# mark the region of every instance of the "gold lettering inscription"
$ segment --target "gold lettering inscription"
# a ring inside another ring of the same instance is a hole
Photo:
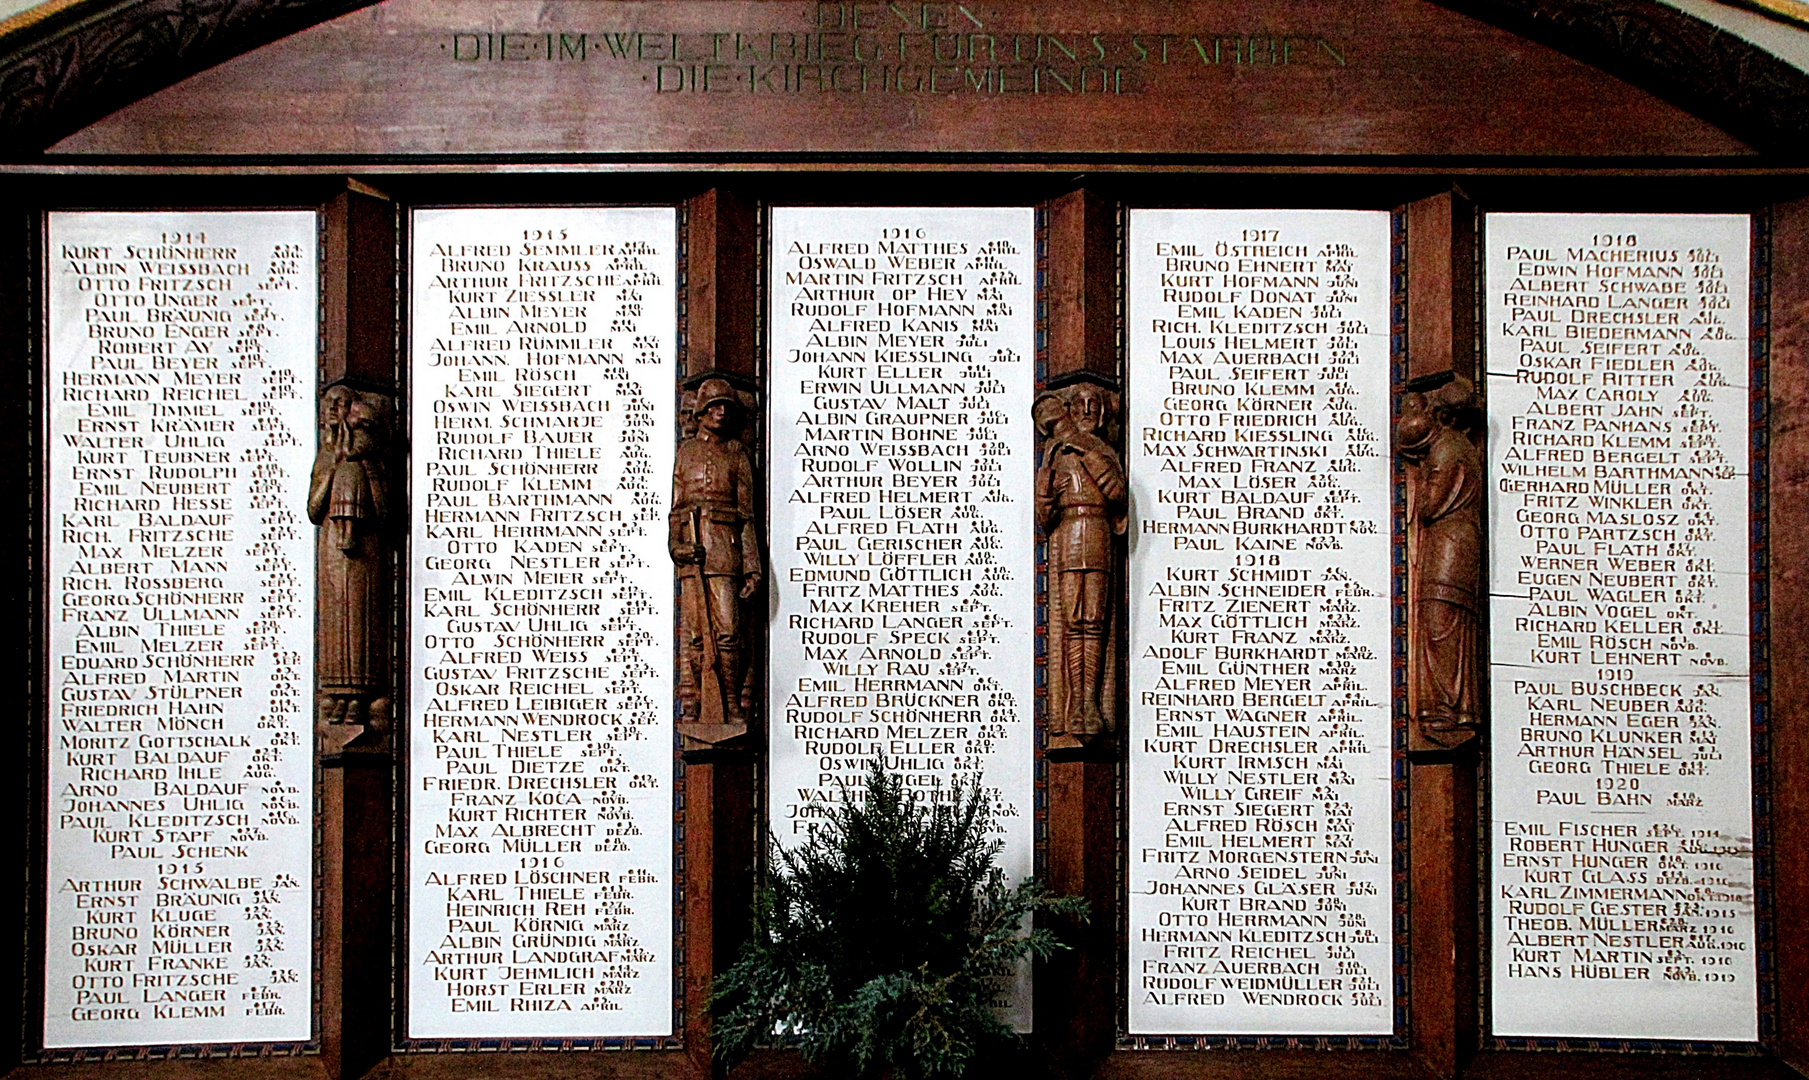
[[[1346,67],[1350,45],[1323,36],[1256,33],[1196,33],[1060,34],[992,29],[962,4],[821,3],[807,32],[727,30],[680,33],[635,31],[451,32],[438,41],[439,52],[455,63],[579,63],[643,66],[644,83],[655,93],[837,94],[1126,94],[1148,89],[1163,70],[1174,68]]]

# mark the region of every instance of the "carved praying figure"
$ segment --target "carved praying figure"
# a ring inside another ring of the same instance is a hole
[[[1481,575],[1483,462],[1474,436],[1482,416],[1472,382],[1450,371],[1410,380],[1401,404],[1395,439],[1403,460],[1416,470],[1409,507],[1410,671],[1420,732],[1425,739],[1442,747],[1454,747],[1474,737],[1479,728],[1480,631],[1483,603]]]
[[[1121,459],[1102,434],[1118,412],[1118,395],[1098,382],[1082,379],[1039,396],[1032,415],[1043,440],[1035,487],[1038,525],[1047,535],[1048,591],[1048,732],[1052,738],[1067,736],[1082,744],[1116,729],[1116,538],[1126,530],[1128,492]]]
[[[321,718],[325,723],[365,725],[361,743],[379,743],[388,727],[389,594],[385,584],[386,532],[390,511],[386,459],[389,433],[385,403],[342,384],[329,387],[321,396],[318,447],[311,478],[307,515],[319,528],[317,557],[320,582],[318,664]]]
[[[691,396],[695,403],[685,410],[696,427],[677,448],[672,507],[669,517],[669,548],[680,584],[680,661],[677,681],[681,723],[745,728],[749,709],[748,648],[742,605],[759,590],[762,578],[762,559],[754,513],[755,484],[750,455],[738,438],[752,407],[724,378],[707,378],[698,384]]]

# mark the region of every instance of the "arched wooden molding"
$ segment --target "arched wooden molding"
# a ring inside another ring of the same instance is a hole
[[[74,4],[61,7],[0,41],[0,134],[13,149],[10,158],[33,156],[59,139],[125,105],[233,57],[373,2],[366,0],[125,0],[108,4]]]
[[[1537,41],[1627,81],[1723,128],[1763,153],[1798,159],[1805,157],[1804,138],[1809,135],[1809,74],[1748,42],[1657,0],[1434,0],[1448,8]]]

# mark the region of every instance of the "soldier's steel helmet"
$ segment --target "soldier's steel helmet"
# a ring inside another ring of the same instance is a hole
[[[717,403],[725,403],[738,409],[741,404],[739,397],[727,381],[720,379],[706,379],[697,386],[695,411],[700,414],[706,411]]]

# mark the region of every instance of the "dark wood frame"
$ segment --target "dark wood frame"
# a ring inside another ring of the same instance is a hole
[[[1407,754],[1409,888],[1411,997],[1407,1052],[1347,1053],[1300,1048],[1133,1051],[1117,1049],[1119,853],[1085,822],[1115,818],[1120,797],[1115,760],[1044,762],[1045,868],[1052,886],[1089,897],[1096,913],[1077,950],[1040,972],[1039,1025],[1025,1069],[1057,1076],[1293,1077],[1331,1073],[1356,1077],[1787,1077],[1809,1070],[1809,867],[1809,665],[1799,659],[1809,596],[1809,456],[1809,169],[1592,168],[1587,166],[1285,165],[1086,163],[799,166],[652,166],[509,175],[497,167],[405,164],[365,169],[356,180],[327,165],[208,167],[166,165],[21,168],[0,173],[16,243],[0,250],[0,391],[5,447],[33,462],[31,391],[39,373],[37,256],[30,243],[42,210],[75,206],[315,206],[323,208],[322,379],[350,376],[398,386],[397,221],[403,205],[677,203],[684,234],[681,373],[719,368],[760,375],[762,203],[918,203],[926,181],[946,181],[954,195],[929,201],[1037,205],[1045,237],[1044,330],[1063,355],[1119,356],[1120,205],[1353,205],[1400,209],[1406,228],[1405,332],[1410,375],[1478,362],[1476,208],[1769,209],[1768,571],[1775,664],[1770,673],[1770,774],[1776,1030],[1762,1052],[1748,1057],[1576,1051],[1561,1054],[1487,1048],[1478,1022],[1482,965],[1476,759],[1455,753]],[[392,904],[395,833],[362,826],[397,818],[391,762],[323,759],[319,1051],[299,1057],[19,1065],[17,1076],[98,1080],[123,1070],[256,1080],[350,1080],[378,1068],[446,1080],[474,1080],[504,1067],[486,1054],[394,1054],[390,993],[391,923],[342,915]],[[564,1076],[710,1076],[705,998],[710,974],[727,965],[739,940],[759,850],[756,827],[763,773],[757,752],[713,750],[686,755],[683,815],[685,895],[683,1050],[508,1054],[506,1068]],[[15,535],[14,611],[42,602],[32,544]],[[0,990],[25,1027],[2,1044],[8,1064],[20,1062],[33,1026],[18,978]],[[32,505],[38,483],[34,466],[5,474],[16,506]],[[759,1056],[737,1076],[798,1075],[791,1057]],[[19,934],[0,953],[22,975],[37,962]],[[24,890],[12,889],[0,911],[29,928]],[[21,821],[32,805],[21,782],[8,792]],[[22,685],[36,685],[25,659],[13,653]],[[36,762],[15,760],[13,778],[27,778]],[[41,865],[15,858],[30,885]]]
[[[0,130],[9,146],[0,159],[25,162],[66,135],[120,107],[239,54],[344,13],[368,6],[376,0],[230,0],[202,6],[177,0],[80,0],[27,14],[30,21],[0,45]],[[1801,162],[1809,126],[1809,76],[1769,53],[1656,0],[1439,0],[1443,6],[1543,43],[1614,74],[1723,127],[1771,157]]]
[[[316,975],[310,996],[309,1037],[298,1041],[44,1049],[41,1042],[43,927],[47,881],[47,788],[44,775],[52,740],[48,719],[51,681],[46,636],[35,630],[28,634],[29,706],[24,719],[31,759],[37,764],[17,777],[24,836],[20,837],[29,883],[20,896],[26,1012],[19,1043],[21,1058],[47,1064],[81,1064],[125,1058],[144,1062],[190,1059],[296,1059],[322,1054],[322,1033],[331,1019],[327,999],[341,991],[332,949],[344,935],[335,891],[346,837],[333,834],[348,808],[338,756],[311,754],[310,793],[315,820],[311,844],[313,875],[308,918],[310,961]],[[20,409],[30,448],[22,450],[32,482],[22,501],[30,506],[26,562],[37,569],[46,565],[50,531],[41,475],[48,434],[43,428],[50,389],[43,379],[48,306],[49,210],[246,211],[299,211],[314,214],[321,276],[316,367],[323,377],[345,358],[349,339],[357,339],[356,312],[347,309],[346,281],[329,280],[324,271],[336,264],[335,252],[343,250],[351,223],[343,194],[322,205],[279,195],[270,201],[188,204],[178,201],[51,206],[30,214],[31,282],[19,295],[30,298],[29,327],[22,336],[33,346],[21,399],[8,406]],[[23,597],[36,629],[46,627],[48,583]]]
[[[1769,392],[1770,207],[1742,211],[1750,214],[1749,297],[1749,486],[1751,573],[1750,587],[1752,804],[1755,837],[1770,829],[1772,774],[1769,745],[1773,717],[1768,689],[1771,681],[1770,626],[1770,582],[1766,579],[1769,548]],[[1489,1033],[1489,987],[1485,979],[1490,955],[1488,880],[1483,875],[1484,893],[1480,900],[1482,935],[1475,948],[1477,966],[1484,971],[1477,994],[1481,1046],[1492,1053],[1529,1051],[1700,1054],[1729,1057],[1762,1056],[1778,1038],[1777,980],[1771,851],[1762,843],[1756,855],[1755,895],[1758,899],[1755,926],[1759,1041],[1752,1043],[1707,1041],[1501,1037]],[[1485,870],[1490,839],[1490,791],[1487,780],[1490,763],[1485,756],[1478,771],[1478,850]],[[1474,232],[1480,241],[1484,235],[1483,211],[1474,212]],[[1479,290],[1477,324],[1480,329],[1485,303]],[[1483,253],[1479,242],[1477,280],[1481,282]],[[1478,387],[1486,387],[1486,378],[1477,379]]]

